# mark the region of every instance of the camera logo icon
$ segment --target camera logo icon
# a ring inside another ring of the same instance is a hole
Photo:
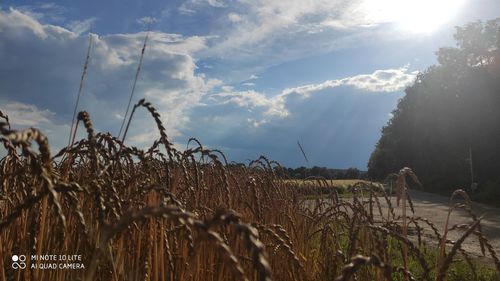
[[[13,255],[12,258],[12,268],[15,269],[25,269],[26,267],[26,256],[24,255]]]

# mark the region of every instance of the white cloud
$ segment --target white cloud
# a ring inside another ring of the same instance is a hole
[[[371,74],[359,75],[341,80],[345,85],[351,85],[359,89],[375,92],[393,92],[402,90],[409,84],[414,81],[415,78],[419,71],[408,72],[408,68],[407,66],[396,69],[377,70]]]
[[[241,107],[253,108],[256,107],[272,107],[272,100],[267,98],[264,94],[251,90],[247,91],[231,92],[224,92],[211,95],[211,98],[218,100],[222,100],[222,104],[233,103]]]
[[[223,1],[217,0],[207,0],[207,1],[210,6],[217,7],[225,7],[225,3],[224,5]]]
[[[226,18],[232,23],[227,25],[227,20],[216,22],[214,33],[220,35],[203,54],[206,57],[219,57],[223,59],[247,62],[253,62],[257,61],[267,66],[276,65],[282,62],[333,51],[354,45],[358,46],[381,40],[398,40],[408,35],[397,28],[398,20],[390,17],[372,16],[378,12],[365,8],[377,6],[378,1],[368,0],[316,0],[312,1],[296,0],[283,1],[279,0],[260,0],[254,1],[242,0],[226,2],[228,12]],[[203,11],[204,5],[190,5],[189,9],[193,12]],[[384,7],[378,9],[392,9],[389,3],[402,1],[383,0]],[[196,3],[204,2],[192,0]]]
[[[36,126],[47,123],[51,116],[57,124],[64,124],[50,129],[54,131],[67,127],[71,120],[73,106],[80,78],[88,40],[86,36],[79,36],[77,32],[59,26],[43,23],[31,16],[14,9],[6,11],[0,10],[0,59],[0,91],[5,99],[18,102],[9,104],[10,109],[22,124]],[[170,138],[175,138],[189,122],[189,110],[202,104],[202,97],[214,87],[219,86],[223,83],[216,79],[209,79],[197,71],[194,54],[206,48],[206,38],[198,36],[185,37],[181,35],[158,32],[151,32],[133,102],[143,97],[152,102],[161,115]],[[84,109],[88,111],[97,130],[110,131],[116,135],[121,124],[117,117],[123,116],[146,32],[130,34],[112,34],[101,36],[93,35],[94,41],[90,62],[79,109]],[[150,136],[157,130],[153,120],[146,111],[137,111],[129,133],[130,140],[136,140],[136,145],[150,144],[151,139],[142,136]],[[68,133],[54,132],[55,135]]]
[[[247,121],[252,127],[257,128],[264,124],[268,123],[268,121],[266,120],[257,120],[253,118],[248,118]]]
[[[141,25],[146,26],[150,25],[158,21],[157,20],[155,17],[151,17],[147,16],[145,17],[143,17],[136,20],[137,23]]]
[[[185,4],[182,5],[178,7],[178,11],[182,14],[187,15],[195,14],[196,12],[195,10],[187,7],[187,5],[183,5]]]
[[[221,89],[225,92],[232,92],[234,88],[234,87],[226,85],[222,85],[224,86],[221,86]]]
[[[97,19],[98,18],[93,17],[91,18],[80,21],[72,21],[69,25],[68,23],[68,28],[73,32],[78,35],[82,34],[90,30],[92,26]]]
[[[293,88],[285,89],[282,94],[284,96],[295,93],[307,97],[316,92],[331,88],[337,87],[343,85],[349,85],[361,90],[372,92],[394,92],[403,90],[407,85],[413,81],[418,73],[418,71],[408,72],[408,66],[404,66],[396,69],[377,70],[370,74],[362,74],[350,77],[342,78],[343,79],[328,80],[318,84],[310,84]]]
[[[353,15],[349,16],[349,11],[356,10],[356,1],[349,1],[345,0],[337,1],[324,0],[314,1],[293,0],[289,1],[273,0],[261,0],[257,1],[240,1],[239,3],[246,12],[242,14],[230,13],[227,18],[236,25],[227,30],[223,40],[214,46],[213,53],[224,55],[227,51],[236,50],[241,51],[257,44],[267,46],[279,38],[286,38],[297,32],[314,33],[321,29],[321,27],[335,29],[344,29],[347,27],[353,27],[361,25],[355,19],[360,18],[360,14]]]
[[[220,0],[188,0],[184,2],[178,7],[179,12],[180,12],[187,15],[191,14],[195,14],[197,10],[201,8],[205,8],[207,6],[218,8],[222,8],[226,6],[224,2]]]
[[[287,101],[291,95],[297,95],[303,99],[307,99],[316,93],[342,86],[351,86],[363,91],[372,92],[395,92],[400,91],[413,82],[418,73],[417,71],[409,72],[407,66],[393,69],[377,70],[370,74],[362,74],[335,80],[329,80],[316,84],[309,84],[297,87],[289,88],[284,89],[281,93],[273,97],[269,97],[264,94],[252,90],[246,91],[233,91],[233,88],[226,88],[224,92],[210,95],[210,98],[223,104],[227,104],[232,103],[238,106],[252,109],[256,108],[260,108],[265,122],[267,117],[277,117],[284,118],[290,115],[290,113],[286,106]]]
[[[0,110],[9,116],[9,121],[12,127],[12,129],[17,130],[29,127],[34,127],[40,129],[42,133],[48,136],[50,145],[53,151],[57,151],[67,145],[69,135],[70,127],[68,124],[62,124],[56,121],[56,113],[48,109],[42,109],[30,103],[24,103],[16,101],[8,100],[2,98],[0,101]],[[80,130],[77,138],[85,138],[85,130]],[[2,152],[0,149],[0,155]]]
[[[41,110],[32,104],[26,104],[14,101],[5,102],[0,108],[1,110],[9,116],[9,120],[11,125],[35,127],[45,123],[46,124],[51,123],[50,119],[56,114],[47,109]]]
[[[11,8],[8,13],[0,11],[0,26],[2,31],[7,28],[9,28],[11,32],[18,32],[22,29],[27,29],[40,38],[44,39],[48,37],[44,26],[38,22],[38,20],[31,16],[23,13],[15,9]]]
[[[24,14],[28,15],[39,20],[48,20],[54,22],[61,22],[65,20],[64,14],[68,11],[65,7],[58,5],[54,3],[37,3],[39,4],[21,5],[15,8],[20,11]]]
[[[241,15],[236,13],[229,13],[228,16],[229,21],[233,22],[234,23],[241,22],[243,19]]]

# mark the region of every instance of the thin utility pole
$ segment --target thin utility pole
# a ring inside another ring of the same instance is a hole
[[[474,179],[473,166],[472,153],[472,149],[470,145],[469,147],[469,159],[470,167],[471,183],[471,188],[472,188],[474,184]]]

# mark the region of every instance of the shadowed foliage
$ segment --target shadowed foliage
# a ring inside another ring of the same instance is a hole
[[[380,179],[404,166],[411,167],[419,176],[425,188],[431,191],[449,194],[457,186],[469,187],[473,181],[479,183],[479,191],[487,196],[478,195],[479,199],[497,200],[500,190],[500,145],[500,82],[500,18],[485,23],[475,22],[456,29],[455,37],[457,44],[457,48],[441,48],[437,53],[438,64],[431,67],[419,75],[413,85],[406,89],[406,95],[400,100],[391,120],[382,130],[382,135],[371,156],[368,164],[370,177]]]

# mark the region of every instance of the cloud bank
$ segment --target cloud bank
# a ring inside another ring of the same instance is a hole
[[[0,89],[5,110],[13,113],[13,121],[27,126],[52,123],[57,124],[69,124],[85,56],[88,37],[80,35],[80,31],[89,23],[75,23],[74,30],[41,22],[36,18],[13,8],[0,12],[0,78]],[[203,74],[196,73],[195,53],[206,48],[205,38],[200,36],[185,37],[181,35],[152,31],[150,37],[137,88],[136,99],[144,97],[155,104],[162,116],[168,131],[172,137],[179,136],[179,131],[189,120],[188,111],[199,105],[204,95],[214,87],[220,84],[219,80],[206,78]],[[123,115],[137,65],[145,32],[130,34],[113,34],[102,36],[93,33],[93,44],[87,78],[84,85],[80,110],[85,109],[90,113],[96,127],[116,134],[121,120],[117,116]],[[133,122],[142,123],[131,131],[131,139],[135,139],[138,145],[151,140],[148,136],[154,135],[155,127],[146,113],[139,113]]]
[[[197,137],[209,146],[222,148],[238,161],[264,153],[288,164],[301,159],[290,160],[286,151],[293,151],[296,140],[290,142],[290,138],[300,137],[306,145],[328,130],[325,124],[334,129],[355,122],[365,123],[370,126],[367,130],[377,130],[385,123],[397,97],[372,93],[399,93],[417,75],[406,66],[376,70],[370,73],[328,80],[318,83],[282,88],[271,94],[258,88],[263,82],[260,72],[249,72],[241,83],[229,84],[204,73],[198,68],[199,58],[205,56],[213,36],[189,36],[162,32],[152,29],[136,90],[134,102],[144,97],[153,103],[160,113],[170,139],[175,142],[183,142],[190,137]],[[63,26],[44,23],[43,18],[12,8],[0,11],[0,73],[1,109],[11,116],[12,124],[20,127],[33,126],[38,127],[48,134],[52,146],[59,148],[66,144],[73,110],[89,37],[83,34],[92,22],[100,22],[96,17]],[[117,134],[123,117],[146,32],[104,35],[92,34],[93,44],[90,62],[79,109],[88,111],[97,130]],[[144,147],[150,144],[158,135],[155,125],[148,112],[139,109],[134,117],[127,141],[131,144]],[[338,143],[340,148],[350,145],[353,137],[359,137],[356,132],[345,134],[346,139]],[[231,20],[238,24],[248,24],[244,16],[231,15]],[[221,0],[205,4],[217,8],[224,8],[226,3]],[[139,24],[153,23],[155,19],[147,17],[138,20]],[[365,112],[371,110],[379,117],[367,120]],[[301,17],[293,15],[302,11],[287,11],[292,21]],[[369,150],[370,145],[363,142],[359,145]],[[196,8],[200,3],[194,2],[189,8]],[[353,104],[359,104],[360,108],[349,108]],[[262,13],[272,13],[265,8]],[[284,26],[272,27],[280,30]],[[366,139],[370,143],[376,139]],[[360,167],[360,163],[351,164]]]
[[[342,86],[350,86],[365,92],[396,92],[401,91],[407,86],[414,81],[418,71],[408,71],[408,66],[404,66],[399,68],[391,69],[377,70],[370,74],[362,74],[339,79],[329,80],[316,84],[310,84],[292,88],[286,88],[279,94],[268,98],[264,93],[260,93],[252,90],[242,91],[235,91],[231,88],[227,88],[223,91],[210,96],[213,100],[225,104],[231,103],[241,107],[252,109],[261,108],[264,117],[279,117],[283,118],[287,117],[290,113],[286,106],[287,102],[292,95],[296,95],[303,99],[308,99],[313,95],[320,92],[333,89]],[[256,124],[252,118],[252,124]]]

